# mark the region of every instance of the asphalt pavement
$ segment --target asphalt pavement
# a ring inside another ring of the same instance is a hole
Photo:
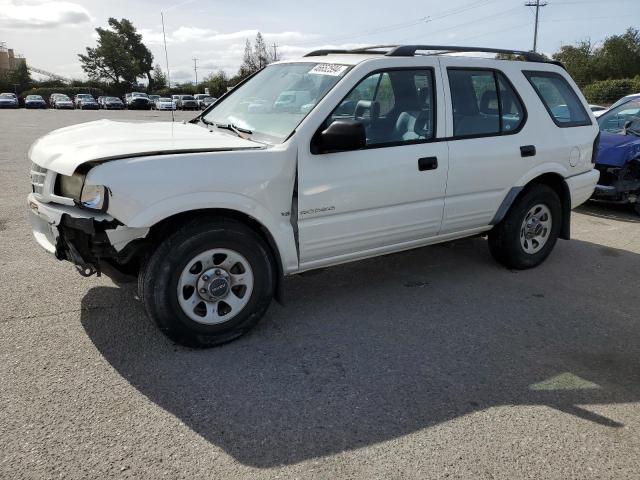
[[[640,218],[629,209],[588,204],[572,214],[573,241],[560,241],[547,263],[534,270],[521,272],[505,270],[491,259],[484,238],[469,239],[359,262],[287,279],[285,307],[274,303],[257,329],[237,342],[205,352],[177,346],[165,338],[146,317],[132,286],[117,287],[107,278],[81,278],[70,265],[47,255],[31,238],[26,201],[29,185],[27,151],[34,139],[61,126],[102,118],[170,121],[170,112],[0,111],[0,479],[62,478],[233,479],[384,479],[427,478],[512,479],[640,479]],[[176,119],[190,119],[194,114],[177,112]]]

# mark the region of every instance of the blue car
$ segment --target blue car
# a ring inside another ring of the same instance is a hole
[[[600,171],[600,179],[594,193],[593,199],[617,203],[633,204],[636,210],[640,215],[640,98],[630,100],[611,109],[598,118],[601,133],[596,164],[596,168]]]

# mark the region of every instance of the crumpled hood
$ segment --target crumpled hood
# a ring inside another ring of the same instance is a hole
[[[640,157],[640,137],[633,135],[625,135],[609,133],[602,131],[598,151],[597,164],[612,166],[621,167],[632,159]]]
[[[212,131],[195,124],[168,122],[132,122],[105,120],[100,120],[72,126],[56,130],[37,140],[32,146],[29,153],[30,159],[38,165],[64,175],[71,175],[82,164],[87,162],[163,154],[176,153],[239,150],[265,148],[262,144],[218,131]]]

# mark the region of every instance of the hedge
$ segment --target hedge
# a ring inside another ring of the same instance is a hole
[[[640,75],[630,79],[624,79],[597,81],[583,88],[583,92],[585,96],[590,103],[610,105],[619,99],[629,94],[640,93]]]

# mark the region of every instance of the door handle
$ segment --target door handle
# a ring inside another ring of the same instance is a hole
[[[435,170],[438,166],[438,162],[437,157],[427,157],[423,158],[419,158],[418,163],[419,171]]]
[[[521,157],[532,157],[536,155],[536,147],[533,145],[527,145],[525,146],[521,146],[520,149],[521,153]]]

